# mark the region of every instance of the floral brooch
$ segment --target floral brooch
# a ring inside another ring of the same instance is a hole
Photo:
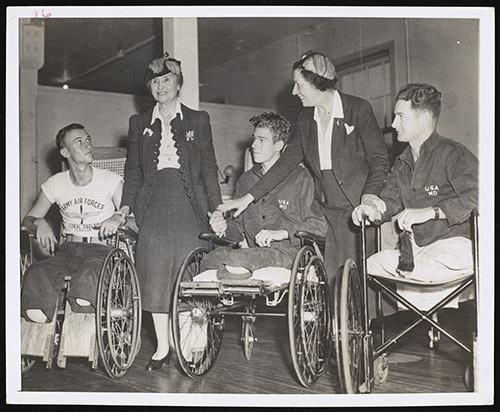
[[[192,130],[190,130],[186,132],[186,141],[193,141],[194,139],[194,131]]]

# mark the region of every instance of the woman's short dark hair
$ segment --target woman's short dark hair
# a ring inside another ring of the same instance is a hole
[[[293,64],[293,70],[299,70],[301,74],[307,82],[314,86],[317,89],[321,91],[334,90],[337,82],[336,72],[332,61],[327,57],[321,53],[308,50],[301,58],[301,59]],[[307,64],[316,71],[315,72],[304,67],[304,64]]]
[[[177,79],[179,86],[182,87],[183,83],[183,75],[181,67],[181,62],[173,58],[169,57],[169,53],[165,53],[162,57],[152,60],[147,70],[146,75],[146,80],[148,88],[150,88],[152,79],[156,77],[162,76],[166,74],[172,73]]]
[[[289,136],[290,128],[290,124],[288,120],[281,116],[272,112],[265,112],[257,116],[252,117],[249,121],[255,128],[259,127],[268,129],[272,132],[273,136],[273,142],[275,143],[281,140],[286,144]]]
[[[62,144],[64,140],[64,139],[69,132],[73,130],[80,130],[84,129],[84,126],[80,124],[76,123],[72,123],[59,130],[56,136],[56,144],[59,150],[62,148]]]
[[[441,107],[441,93],[432,85],[421,83],[410,83],[400,89],[397,95],[396,100],[410,101],[412,109],[417,110],[426,110],[432,113],[434,120],[439,118]]]

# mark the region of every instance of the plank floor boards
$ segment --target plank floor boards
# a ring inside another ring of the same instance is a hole
[[[145,367],[154,349],[154,335],[150,318],[145,314],[142,332],[142,347],[134,363],[125,376],[118,380],[108,377],[102,366],[95,370],[91,369],[89,362],[81,358],[68,358],[65,370],[55,367],[48,371],[40,359],[22,378],[22,391],[99,392],[195,393],[260,394],[325,394],[340,393],[335,362],[331,363],[317,383],[310,388],[305,388],[299,384],[295,376],[289,350],[286,318],[272,317],[259,317],[256,321],[256,335],[258,340],[255,344],[252,361],[244,359],[241,341],[241,321],[239,317],[228,317],[222,346],[218,359],[211,371],[202,378],[191,379],[184,375],[174,354],[169,365],[156,372],[145,372]],[[428,349],[427,325],[421,324],[406,337],[396,344],[389,353],[389,377],[387,382],[374,388],[372,393],[409,393],[466,392],[463,377],[468,358],[465,352],[442,335],[438,349]],[[468,342],[472,332],[472,305],[464,304],[457,310],[445,309],[440,320]],[[389,331],[408,322],[408,312],[401,312],[388,317],[387,326]]]

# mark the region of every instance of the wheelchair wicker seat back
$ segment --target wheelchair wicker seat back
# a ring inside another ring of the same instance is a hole
[[[222,342],[226,316],[242,316],[242,338],[245,358],[250,361],[256,338],[255,319],[260,316],[287,316],[290,348],[294,368],[299,382],[307,387],[313,384],[323,373],[329,356],[330,346],[330,309],[328,285],[322,257],[323,240],[307,232],[297,232],[296,236],[300,238],[302,245],[296,256],[291,270],[274,267],[256,270],[251,278],[246,280],[232,279],[218,280],[213,270],[200,273],[201,260],[216,244],[237,247],[235,243],[210,234],[201,234],[200,238],[209,241],[209,248],[198,248],[190,252],[181,266],[175,286],[172,312],[175,348],[182,369],[191,378],[201,376],[208,372],[216,361]],[[268,312],[257,311],[256,299],[263,296],[267,307],[275,307],[285,300],[286,295],[288,301],[286,313]]]

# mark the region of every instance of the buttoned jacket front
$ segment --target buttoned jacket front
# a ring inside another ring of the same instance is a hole
[[[197,218],[198,224],[208,221],[207,212],[215,210],[218,205],[222,203],[220,189],[218,182],[218,172],[213,145],[209,114],[203,111],[195,111],[181,104],[182,120],[178,116],[170,122],[171,130],[178,157],[186,194],[189,198]],[[137,224],[140,225],[144,211],[147,206],[152,192],[157,170],[159,150],[162,136],[161,123],[158,118],[151,124],[153,108],[143,113],[132,116],[129,121],[129,142],[128,153],[125,168],[125,179],[121,206],[129,206],[135,215]]]

